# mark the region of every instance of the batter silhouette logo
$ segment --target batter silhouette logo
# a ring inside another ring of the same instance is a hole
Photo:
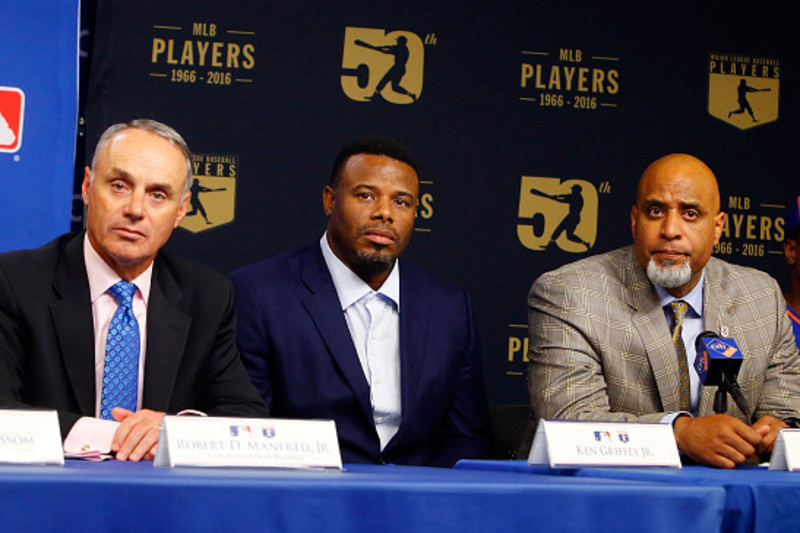
[[[357,102],[380,101],[403,105],[416,102],[422,92],[424,63],[424,44],[417,34],[407,31],[396,31],[388,32],[382,29],[354,27],[346,27],[342,59],[341,87],[346,96]]]
[[[20,149],[22,141],[25,97],[24,92],[18,88],[0,86],[0,152],[14,153]]]
[[[709,71],[708,112],[713,116],[741,130],[746,130],[756,126],[766,124],[777,120],[779,116],[779,98],[781,63],[779,59],[720,53],[710,53],[709,58]]]
[[[522,245],[529,249],[538,251],[556,248],[572,253],[581,253],[590,250],[595,243],[597,232],[598,208],[598,191],[590,182],[582,180],[562,180],[558,178],[523,176],[521,182],[518,218],[526,220],[517,224],[517,234]]]
[[[180,227],[193,233],[197,233],[229,223],[234,220],[235,210],[236,182],[239,170],[238,156],[234,155],[208,154],[193,154],[192,162],[193,168],[193,178],[189,189],[190,195],[189,203],[186,214],[181,222]]]

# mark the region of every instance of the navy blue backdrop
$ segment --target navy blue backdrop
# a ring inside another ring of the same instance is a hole
[[[226,271],[318,240],[325,224],[320,197],[338,148],[364,133],[383,133],[407,143],[421,160],[421,202],[415,235],[404,258],[467,287],[477,304],[484,343],[487,382],[492,403],[525,402],[526,292],[537,275],[564,263],[630,243],[629,213],[638,177],[649,161],[670,152],[689,152],[706,161],[719,177],[729,222],[716,255],[735,262],[757,266],[783,279],[783,209],[799,191],[793,168],[798,118],[798,46],[789,22],[791,1],[761,1],[741,13],[732,2],[602,3],[590,1],[406,2],[401,5],[360,2],[205,0],[186,2],[100,0],[98,7],[86,118],[88,150],[108,124],[137,117],[155,117],[181,130],[195,153],[195,174],[203,188],[223,190],[198,192],[192,210],[168,246]]]

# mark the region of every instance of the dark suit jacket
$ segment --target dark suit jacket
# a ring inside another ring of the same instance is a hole
[[[471,307],[465,291],[445,284],[403,262],[400,269],[400,338],[402,419],[398,432],[381,452],[370,403],[370,391],[349,332],[333,282],[317,243],[308,248],[241,269],[232,274],[239,320],[238,341],[248,372],[275,417],[335,420],[344,462],[379,463],[450,466],[460,458],[484,458],[490,455],[489,425],[483,383],[481,353]]]
[[[94,336],[89,287],[83,256],[83,233],[63,235],[41,248],[0,254],[0,407],[36,407],[57,409],[63,437],[81,416],[95,416]],[[235,318],[230,284],[223,276],[206,267],[180,260],[162,250],[155,259],[148,307],[146,356],[142,404],[144,408],[171,413],[190,408],[221,416],[267,416],[267,411],[242,366],[235,343]]]

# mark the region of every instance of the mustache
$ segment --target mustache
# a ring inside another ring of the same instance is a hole
[[[400,240],[400,236],[399,232],[390,226],[378,222],[360,226],[358,229],[358,233],[361,235],[371,232],[375,231],[386,234],[391,236],[393,240],[398,241]]]

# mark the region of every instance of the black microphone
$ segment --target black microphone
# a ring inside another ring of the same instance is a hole
[[[722,338],[713,331],[704,331],[697,336],[695,344],[696,351],[695,368],[703,385],[714,385],[719,386],[714,401],[714,413],[723,413],[727,412],[727,394],[730,393],[738,407],[746,416],[750,416],[749,406],[737,383],[737,376],[743,360],[743,355],[732,338]]]

